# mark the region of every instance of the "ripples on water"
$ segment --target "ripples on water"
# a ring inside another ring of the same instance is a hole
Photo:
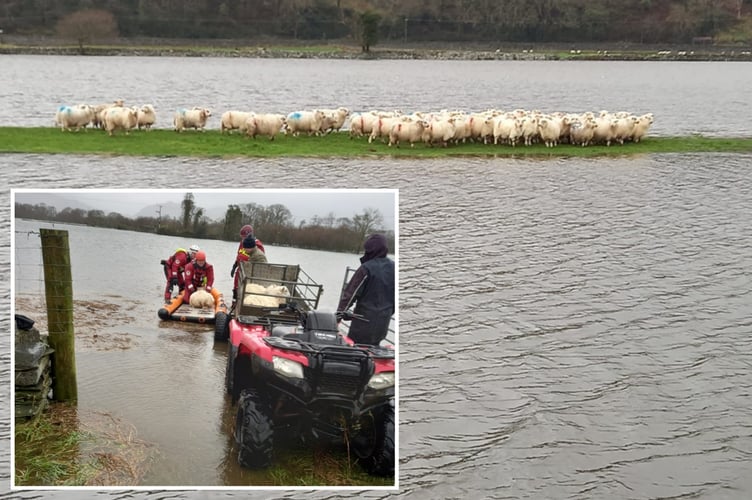
[[[442,498],[648,498],[671,497],[748,498],[752,493],[749,464],[752,459],[752,425],[749,418],[752,365],[749,218],[752,208],[750,155],[661,155],[619,159],[564,160],[464,159],[412,161],[377,160],[180,160],[186,186],[225,187],[236,178],[253,178],[245,187],[288,187],[290,180],[308,179],[306,187],[387,187],[400,189],[400,428],[400,493],[372,492],[367,497]],[[124,187],[150,187],[172,175],[178,160],[4,155],[4,163],[18,169],[3,176],[10,187],[111,187],[109,179],[94,175],[106,168],[121,168]],[[349,495],[343,492],[307,494],[318,499]],[[209,492],[179,493],[183,498],[209,498]],[[7,242],[1,257],[8,272]]]

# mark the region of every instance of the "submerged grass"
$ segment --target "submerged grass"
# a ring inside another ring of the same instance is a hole
[[[135,438],[132,429],[105,413],[81,413],[73,406],[53,403],[47,411],[29,421],[17,421],[15,427],[15,485],[20,486],[100,486],[105,485],[122,486],[139,484],[150,458],[150,445]]]
[[[158,129],[149,131],[135,130],[127,135],[121,132],[111,137],[101,130],[90,129],[73,132],[64,132],[55,127],[0,127],[0,153],[85,154],[172,157],[206,157],[215,158],[252,157],[383,157],[435,158],[459,156],[500,157],[586,157],[632,155],[656,153],[679,153],[752,152],[752,137],[711,138],[698,135],[679,137],[647,137],[642,142],[620,145],[583,147],[562,144],[554,148],[547,148],[541,144],[530,146],[516,146],[469,143],[440,147],[417,143],[412,148],[407,143],[395,148],[377,140],[370,144],[365,137],[351,139],[347,132],[333,133],[322,137],[310,136],[293,137],[280,134],[273,141],[266,137],[249,138],[239,134],[223,135],[217,130],[176,132],[172,130]]]
[[[157,453],[153,445],[137,439],[132,427],[104,412],[84,412],[71,405],[54,402],[49,409],[36,418],[15,422],[15,486],[137,486],[141,484],[151,462]],[[395,478],[370,476],[342,446],[312,446],[299,443],[292,435],[280,437],[282,444],[276,452],[274,465],[270,469],[262,471],[249,471],[249,484],[259,486],[394,486]]]

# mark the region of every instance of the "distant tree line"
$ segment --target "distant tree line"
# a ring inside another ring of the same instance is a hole
[[[268,37],[305,40],[350,39],[362,45],[364,49],[380,40],[406,43],[440,41],[447,42],[599,42],[682,43],[740,29],[750,33],[750,0],[220,0],[4,0],[0,6],[0,26],[6,33],[25,34],[54,34],[59,23],[77,11],[96,10],[111,14],[116,25],[104,32],[115,36],[204,39],[256,39]],[[88,26],[102,31],[102,23],[89,21]]]
[[[240,228],[246,224],[252,225],[255,233],[265,244],[300,248],[359,253],[367,235],[373,232],[383,232],[387,237],[390,247],[394,249],[394,232],[383,229],[383,217],[379,210],[368,208],[350,218],[336,218],[333,214],[323,217],[315,216],[296,225],[290,211],[285,206],[276,204],[265,207],[257,204],[229,205],[222,221],[212,221],[205,216],[203,209],[195,205],[192,194],[188,193],[183,200],[181,217],[139,217],[132,219],[115,212],[106,213],[101,210],[87,210],[67,207],[59,211],[54,207],[43,204],[15,203],[15,217],[134,231],[190,238],[215,239],[230,241],[239,241]]]

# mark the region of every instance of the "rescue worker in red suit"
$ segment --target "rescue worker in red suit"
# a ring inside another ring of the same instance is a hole
[[[190,298],[191,294],[200,288],[204,287],[207,292],[211,293],[215,300],[215,304],[218,299],[219,292],[213,288],[214,280],[214,273],[213,266],[206,261],[206,253],[203,251],[198,251],[193,262],[189,263],[185,268],[185,289],[183,295],[183,303],[190,303]]]
[[[260,240],[256,239],[253,233],[253,227],[250,225],[244,225],[240,231],[240,235],[241,239],[239,244],[238,251],[239,252],[243,250],[243,240],[249,236],[254,237],[256,244],[256,248],[258,248],[261,252],[265,254],[265,250],[263,244]],[[231,277],[233,277],[236,271],[238,264],[237,258],[231,270]]]
[[[395,263],[387,257],[388,249],[386,237],[381,234],[371,234],[364,243],[365,254],[360,259],[361,265],[355,272],[343,292],[336,311],[346,311],[355,302],[354,313],[363,316],[367,321],[353,318],[347,335],[356,343],[378,346],[388,333],[391,318],[395,311]]]
[[[237,268],[240,264],[240,262],[248,261],[253,262],[268,262],[264,252],[259,249],[257,245],[258,240],[255,239],[252,235],[248,235],[241,243],[241,249],[238,251],[235,262],[233,266],[233,270]],[[237,291],[239,278],[239,274],[232,273],[234,274],[233,295],[233,299],[237,301]]]
[[[180,294],[184,289],[184,270],[187,264],[191,261],[195,254],[199,249],[197,245],[191,245],[189,252],[182,248],[178,248],[173,255],[166,260],[162,260],[163,267],[165,276],[167,281],[164,293],[164,297],[165,303],[171,303],[173,287],[177,286]]]

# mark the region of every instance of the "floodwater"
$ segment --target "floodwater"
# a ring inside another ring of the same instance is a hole
[[[433,111],[444,109],[479,111],[490,108],[510,110],[517,108],[570,112],[627,111],[637,114],[652,112],[657,116],[651,132],[655,135],[679,135],[738,136],[752,133],[749,117],[752,113],[752,102],[744,91],[752,87],[752,72],[745,62],[481,61],[386,60],[366,61],[159,57],[97,57],[4,55],[0,57],[0,89],[8,89],[0,93],[0,126],[51,126],[58,106],[82,103],[98,104],[120,98],[133,105],[151,103],[156,107],[158,128],[171,128],[174,110],[195,106],[208,107],[215,115],[208,120],[208,128],[218,129],[220,113],[229,110],[287,113],[299,110],[345,106],[352,111],[374,110]]]
[[[11,154],[0,157],[6,168],[0,176],[9,188],[115,187],[148,188],[167,183],[179,170],[183,187],[399,188],[399,491],[269,492],[126,490],[127,497],[199,499],[208,498],[494,498],[693,498],[736,499],[752,497],[752,429],[749,418],[752,383],[752,286],[749,221],[752,210],[752,154],[672,154],[586,159],[459,158],[436,160],[395,160],[387,158],[250,160],[139,158]],[[348,67],[350,82],[359,81],[375,95],[366,107],[396,107],[399,101],[426,108],[485,106],[492,99],[529,103],[537,99],[569,109],[604,108],[661,111],[655,133],[679,136],[694,127],[727,136],[732,128],[749,135],[748,106],[739,83],[752,77],[748,63],[723,64],[672,63],[605,65],[594,68],[606,82],[594,93],[552,92],[554,83],[532,88],[533,78],[575,66],[586,73],[591,64],[519,66],[527,86],[500,88],[480,98],[472,85],[466,93],[428,93],[426,80],[394,90],[378,84],[360,64]],[[157,339],[196,360],[190,391],[219,394],[209,381],[221,357],[208,340],[172,325],[156,333]],[[263,98],[298,105],[318,105],[332,90],[324,86],[296,87],[273,86]],[[186,61],[186,65],[205,64],[208,81],[225,64],[241,73],[257,61]],[[227,443],[184,457],[190,468],[200,454],[220,469]],[[201,407],[202,432],[216,433],[219,406]],[[624,90],[616,77],[640,68],[635,76],[649,91]],[[216,94],[197,84],[183,98],[202,101]],[[9,338],[2,343],[2,381],[9,381]],[[237,100],[252,83],[227,84],[226,93]],[[724,118],[695,120],[696,107],[716,110]],[[164,394],[162,405],[188,407],[182,395]],[[0,208],[6,233],[10,192],[2,191]],[[485,75],[486,64],[466,64],[463,76]],[[411,61],[393,80],[407,81],[419,65]],[[176,449],[198,443],[204,446],[211,437],[190,435]],[[9,243],[3,242],[0,269],[10,269]],[[126,100],[148,100],[136,82]],[[46,492],[49,497],[76,499],[79,491]],[[70,94],[83,101],[66,82],[54,101]],[[92,490],[88,496],[107,499],[116,493]],[[4,475],[11,458],[7,446],[1,456]],[[10,422],[3,419],[0,436],[9,440]],[[36,492],[13,492],[14,498],[34,498]],[[81,356],[113,356],[93,350]],[[94,382],[78,379],[88,390]],[[285,62],[294,72],[296,61]]]

